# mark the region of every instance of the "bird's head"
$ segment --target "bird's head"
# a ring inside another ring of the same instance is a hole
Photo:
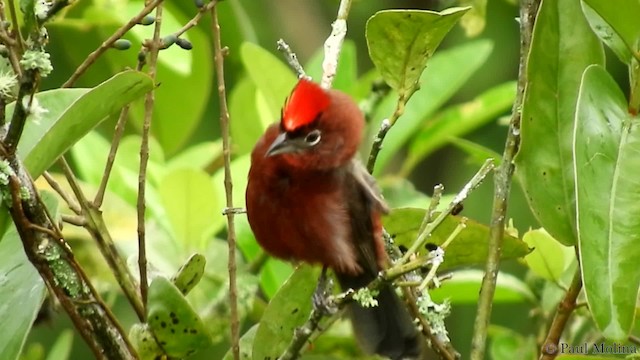
[[[281,155],[290,162],[294,162],[304,167],[311,167],[319,169],[325,169],[345,165],[355,154],[361,141],[364,124],[364,118],[356,103],[347,95],[335,90],[325,90],[317,84],[305,79],[301,79],[292,92],[283,109],[280,124],[280,132],[270,145],[265,156],[272,156]]]

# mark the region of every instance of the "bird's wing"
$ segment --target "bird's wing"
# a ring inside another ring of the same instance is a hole
[[[359,160],[354,158],[351,163],[351,172],[354,178],[362,188],[362,190],[377,210],[384,214],[388,214],[389,209],[373,176],[369,174],[365,167]]]

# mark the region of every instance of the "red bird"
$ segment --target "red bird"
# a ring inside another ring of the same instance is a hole
[[[364,118],[356,103],[344,93],[334,90],[325,90],[313,82],[302,79],[297,84],[283,109],[280,124],[271,125],[253,149],[246,193],[246,203],[248,220],[258,242],[270,254],[281,259],[323,264],[333,269],[343,289],[365,287],[386,265],[387,259],[382,238],[381,214],[387,210],[373,179],[355,158],[362,138]],[[377,297],[379,306],[366,309],[356,303],[350,304],[349,313],[359,342],[365,351],[397,359],[415,358],[421,353],[417,331],[405,306],[391,287],[383,287]]]

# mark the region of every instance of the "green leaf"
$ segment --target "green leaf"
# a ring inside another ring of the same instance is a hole
[[[494,159],[494,164],[498,167],[502,160],[502,155],[493,150],[489,148],[474,142],[467,140],[463,138],[450,138],[449,142],[453,145],[468,154],[468,162],[481,166],[487,159],[491,158]]]
[[[213,229],[218,228],[225,220],[220,214],[224,205],[219,200],[213,187],[210,178],[203,170],[187,169],[174,170],[163,178],[157,189],[177,242],[191,249],[204,249]]]
[[[69,359],[70,354],[72,349],[73,339],[73,331],[69,329],[66,329],[58,336],[53,346],[49,352],[47,356],[46,360],[64,360]]]
[[[0,243],[0,316],[3,326],[0,327],[0,352],[2,359],[17,359],[21,352],[27,337],[44,299],[46,289],[40,275],[26,257],[21,239],[12,223],[11,228],[4,235]],[[52,217],[56,219],[58,215],[58,202],[55,196],[47,192],[42,192],[41,196]]]
[[[171,280],[183,295],[187,295],[198,283],[204,275],[206,263],[206,258],[201,254],[193,254],[180,268],[172,278]]]
[[[565,271],[571,264],[575,256],[574,249],[563,245],[558,242],[542,228],[534,230],[530,230],[523,235],[523,241],[527,243],[532,250],[525,258],[526,263],[535,274],[549,280],[557,283]]]
[[[208,347],[212,341],[204,323],[197,313],[188,302],[177,287],[164,277],[156,277],[149,286],[147,316],[149,327],[158,343],[168,356],[181,358],[192,354],[198,350]]]
[[[294,271],[294,267],[290,263],[277,259],[272,258],[267,261],[260,273],[260,285],[262,290],[268,298],[273,298],[277,293],[283,284],[291,275]]]
[[[494,325],[490,325],[489,330],[489,335],[491,339],[491,343],[489,348],[489,352],[492,360],[510,360],[515,359],[532,360],[537,358],[538,347],[534,337],[532,336],[525,337],[516,331],[511,329]]]
[[[481,94],[472,101],[451,107],[445,110],[425,125],[410,143],[408,155],[403,165],[402,174],[409,174],[417,164],[434,151],[448,142],[451,137],[464,135],[493,120],[510,109],[515,99],[516,87],[516,82],[508,82],[492,88]]]
[[[460,6],[472,6],[471,10],[464,15],[460,21],[460,25],[465,31],[466,37],[473,37],[479,35],[484,30],[486,22],[486,18],[487,0],[462,0],[458,2]]]
[[[252,350],[256,333],[259,326],[259,324],[255,324],[255,325],[245,332],[240,339],[240,360],[252,360]],[[230,348],[229,350],[224,356],[223,360],[235,360],[232,352]]]
[[[448,300],[455,304],[475,304],[478,302],[480,289],[484,272],[479,270],[461,270],[453,273],[452,278],[442,283],[441,287],[429,291],[433,301],[440,302]],[[500,271],[497,278],[497,282],[496,291],[494,297],[494,303],[514,303],[527,302],[536,303],[536,298],[532,291],[523,281],[512,275]],[[448,255],[448,249],[445,254],[445,260]]]
[[[177,154],[166,162],[166,170],[173,170],[185,168],[204,170],[207,166],[211,165],[214,161],[222,156],[222,139],[216,139],[218,140],[204,142],[191,146]],[[235,137],[233,137],[234,143],[235,145]]]
[[[296,82],[296,77],[286,65],[273,55],[264,49],[252,43],[244,42],[240,49],[240,53],[242,61],[250,77],[253,81],[257,88],[265,97],[268,103],[269,115],[274,120],[279,119],[281,110],[286,98],[291,92]]]
[[[316,285],[319,273],[319,268],[301,264],[280,289],[276,295],[270,302],[263,315],[256,333],[252,352],[254,359],[277,359],[289,343],[294,333],[294,330],[306,321],[311,311],[311,297]]]
[[[528,82],[523,103],[521,122],[521,145],[515,160],[517,174],[530,207],[541,225],[556,239],[567,246],[576,244],[575,223],[575,202],[571,145],[576,102],[582,73],[587,66],[594,63],[603,64],[604,60],[602,45],[593,33],[581,13],[580,5],[577,0],[543,1],[536,20],[527,67]]]
[[[640,117],[628,114],[625,97],[613,79],[602,66],[593,65],[585,70],[578,100],[574,140],[574,162],[578,239],[585,294],[596,324],[606,338],[614,340],[625,340],[633,324],[640,281],[638,262],[640,255],[640,218],[634,214],[640,214],[640,178],[636,175],[640,165]]]
[[[605,44],[610,47],[620,60],[628,65],[632,58],[640,59],[640,24],[637,20],[637,14],[640,14],[640,1],[636,0],[619,0],[614,4],[607,0],[581,0],[582,7],[584,14],[592,29]]]
[[[486,261],[488,250],[488,244],[486,240],[489,235],[489,227],[469,219],[466,222],[466,226],[446,249],[444,262],[438,270],[445,270],[460,266],[482,264]],[[383,217],[383,225],[394,240],[395,244],[409,248],[416,238],[426,210],[417,208],[397,208],[391,210],[389,215]],[[511,235],[505,234],[501,255],[502,259],[520,258],[528,254],[530,250],[526,243]],[[457,226],[460,222],[460,217],[449,215],[443,222],[432,234],[429,242],[438,245],[442,244]],[[419,252],[426,253],[426,249]]]
[[[116,75],[92,89],[63,89],[53,90],[41,93],[36,96],[41,106],[48,110],[36,121],[27,121],[23,134],[18,146],[18,154],[33,177],[36,178],[77,141],[110,115],[118,111],[125,105],[145,94],[153,88],[152,80],[144,73],[133,71],[126,71]],[[14,105],[10,104],[7,108],[8,119],[13,112]]]
[[[380,173],[410,137],[415,135],[422,124],[441,106],[446,103],[455,92],[466,83],[473,73],[483,65],[492,51],[493,46],[491,42],[486,40],[477,40],[457,47],[437,52],[429,62],[428,66],[420,78],[421,87],[406,105],[404,112],[386,136],[383,147],[379,154],[376,164],[376,174]],[[368,138],[373,140],[384,118],[388,118],[393,112],[395,108],[398,94],[392,90],[389,95],[382,101],[374,115],[375,121],[370,124]],[[371,147],[371,140],[364,149],[367,156]]]
[[[232,121],[230,121],[230,130],[233,141],[234,154],[239,155],[243,155],[251,152],[256,143],[269,124],[278,119],[264,116],[260,116],[256,101],[257,92],[255,84],[250,78],[245,76],[234,86],[230,94],[229,101],[229,110]]]
[[[406,96],[412,89],[418,85],[418,80],[425,68],[427,62],[446,35],[469,8],[450,8],[440,12],[413,10],[386,10],[378,12],[367,21],[366,30],[366,38],[370,56],[374,64],[388,84],[402,97]]]
[[[150,329],[148,324],[135,323],[137,324],[133,324],[129,332],[129,338],[140,359],[143,360],[149,360],[158,359],[165,354],[156,341],[151,330]]]

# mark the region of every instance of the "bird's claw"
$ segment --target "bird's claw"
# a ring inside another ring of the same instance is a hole
[[[312,296],[312,303],[314,311],[319,311],[326,314],[334,314],[338,311],[338,307],[335,304],[331,295],[333,284],[332,280],[326,277],[326,269],[323,270],[318,280],[318,283],[314,292]]]

